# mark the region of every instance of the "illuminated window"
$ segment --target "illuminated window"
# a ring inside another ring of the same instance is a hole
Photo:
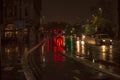
[[[16,31],[16,26],[13,24],[8,24],[6,28],[5,29],[5,37],[15,37],[16,34],[15,29]]]

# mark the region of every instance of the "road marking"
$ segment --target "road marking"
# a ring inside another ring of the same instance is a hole
[[[74,76],[73,75],[73,79],[78,80],[80,80],[78,77]]]

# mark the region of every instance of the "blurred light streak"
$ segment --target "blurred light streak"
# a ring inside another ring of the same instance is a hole
[[[102,47],[102,52],[106,52],[106,46],[104,45],[100,47]]]
[[[95,63],[95,59],[93,59],[92,62]]]
[[[80,41],[76,41],[76,45],[77,53],[81,52],[80,51]]]
[[[85,54],[85,47],[86,46],[82,45],[82,54]]]
[[[102,53],[102,59],[105,60],[106,60],[106,53]]]

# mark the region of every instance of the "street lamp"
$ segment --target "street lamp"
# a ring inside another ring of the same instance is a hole
[[[102,13],[102,8],[99,8],[99,11],[101,15]]]

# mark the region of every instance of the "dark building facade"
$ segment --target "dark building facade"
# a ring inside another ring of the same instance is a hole
[[[19,35],[25,35],[26,38],[26,34],[28,31],[29,33],[27,36],[31,35],[30,34],[30,31],[30,30],[34,32],[38,32],[34,30],[40,30],[37,28],[41,27],[37,25],[40,24],[41,8],[41,0],[3,0],[3,4],[1,5],[4,7],[0,8],[2,9],[2,13],[1,14],[3,17],[2,33],[2,38],[5,37],[5,38],[8,37],[6,38],[11,37],[9,38],[14,37],[16,37],[20,39],[22,38],[20,38],[21,36]],[[1,4],[1,1],[0,3]]]
[[[120,41],[120,0],[118,0],[118,19],[119,17],[118,21],[119,25],[118,32],[118,38]]]
[[[3,0],[0,0],[0,26],[3,22],[3,12],[2,14],[3,8]]]
[[[15,23],[17,21],[28,23],[32,23],[37,22],[37,21],[39,17],[39,16],[36,12],[34,5],[34,0],[3,0],[3,15],[4,13],[3,17],[4,21],[3,19],[4,24],[13,23]]]

